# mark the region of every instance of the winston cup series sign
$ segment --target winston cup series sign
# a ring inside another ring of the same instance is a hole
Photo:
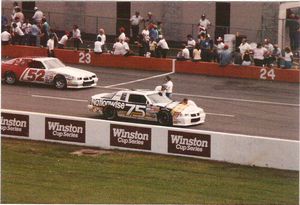
[[[5,113],[1,113],[1,134],[6,135],[20,136],[29,137],[29,117],[28,115],[12,114]]]
[[[86,133],[85,126],[85,122],[83,121],[71,120],[54,118],[50,118],[46,117],[45,120],[45,138],[47,139],[63,141],[76,142],[85,143]]]
[[[130,148],[146,150],[151,150],[151,128],[144,128],[131,126],[127,126],[111,124],[110,127],[110,145],[113,146]]]
[[[191,155],[205,157],[210,157],[211,155],[211,137],[210,135],[182,132],[172,131],[168,131],[168,151],[169,153],[173,153],[187,155]]]

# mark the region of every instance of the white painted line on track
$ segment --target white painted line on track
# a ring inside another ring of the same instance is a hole
[[[213,113],[206,113],[207,115],[220,116],[226,117],[230,117],[234,118],[236,116],[234,115],[223,114]]]
[[[110,88],[118,86],[123,85],[134,83],[143,81],[156,78],[161,77],[172,74],[175,72],[173,71],[171,72],[158,75],[152,76],[145,78],[140,79],[126,82],[117,84],[110,85],[108,86],[103,87],[105,88]]]
[[[51,99],[60,100],[72,101],[81,102],[88,102],[88,100],[77,99],[69,98],[58,97],[52,96],[35,95],[32,95],[32,97],[41,98]]]

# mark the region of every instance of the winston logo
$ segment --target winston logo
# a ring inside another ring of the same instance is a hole
[[[168,134],[168,152],[171,153],[200,156],[206,157],[210,157],[210,146],[211,148],[210,139],[210,135],[199,134],[180,132],[173,131],[169,131]]]
[[[138,149],[151,150],[151,129],[149,128],[143,128],[128,126],[124,126],[111,124],[110,131],[110,144],[113,146],[132,148]]]
[[[29,116],[25,115],[14,114],[2,113],[1,116],[1,134],[7,135],[22,136],[29,137]]]
[[[85,122],[83,121],[68,120],[52,118],[46,118],[45,123],[46,123],[45,127],[46,139],[60,140],[65,141],[76,142],[80,142],[84,143],[85,141]]]

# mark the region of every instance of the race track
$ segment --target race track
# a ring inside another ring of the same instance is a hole
[[[270,137],[275,138],[299,140],[299,84],[239,79],[210,77],[197,75],[170,73],[174,86],[174,93],[173,98],[176,100],[187,98],[195,101],[197,105],[203,108],[207,114],[206,124],[190,127],[189,129],[207,130],[212,131]],[[25,84],[21,83],[11,86],[2,83],[2,109],[8,109],[75,116],[97,118],[97,114],[89,112],[87,108],[88,101],[91,95],[104,92],[112,92],[121,89],[153,89],[158,85],[163,84],[163,77],[164,73],[149,71],[143,71],[109,68],[99,68],[81,65],[74,65],[72,66],[91,71],[96,73],[100,80],[96,88],[76,90],[66,90],[60,91],[48,86]]]

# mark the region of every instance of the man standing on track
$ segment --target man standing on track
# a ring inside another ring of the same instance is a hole
[[[164,85],[163,83],[162,90],[165,90],[166,92],[166,96],[171,99],[173,90],[173,82],[171,80],[170,76],[166,76],[165,78],[166,82]]]

